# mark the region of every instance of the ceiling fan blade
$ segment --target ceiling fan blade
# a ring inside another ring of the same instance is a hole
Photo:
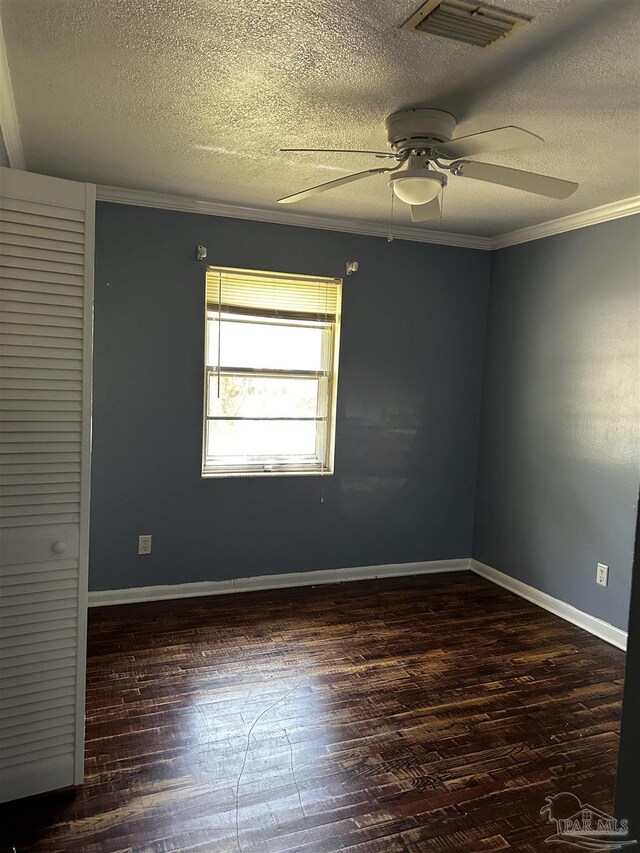
[[[437,195],[434,199],[424,204],[411,206],[411,218],[413,222],[421,222],[437,218],[439,218],[441,209],[439,197]]]
[[[544,139],[530,132],[515,126],[508,126],[454,139],[437,146],[436,152],[448,159],[455,159],[484,153],[495,152],[520,147],[540,146],[544,144]]]
[[[304,148],[282,148],[278,150],[282,153],[347,153],[372,155],[379,158],[394,158],[398,155],[394,153],[365,150],[345,149]]]
[[[371,169],[349,175],[309,188],[297,193],[278,199],[278,203],[285,204],[293,203],[304,200],[310,196],[326,191],[375,174],[386,173],[393,170],[397,167],[391,168],[383,168]]]
[[[563,199],[569,197],[578,187],[578,183],[552,177],[497,165],[471,161],[464,161],[452,164],[451,170],[454,175],[461,176],[509,187],[557,199]]]

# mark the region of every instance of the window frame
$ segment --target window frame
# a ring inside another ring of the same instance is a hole
[[[247,318],[242,321],[259,325],[285,325],[322,328],[322,370],[239,367],[234,365],[208,365],[210,319],[220,318],[224,324],[224,315],[234,314],[226,307],[217,311],[209,307],[205,290],[204,377],[201,478],[255,477],[333,475],[335,465],[335,445],[339,349],[340,344],[342,279],[287,274],[288,279],[299,278],[301,282],[310,279],[339,288],[335,319],[321,319],[314,317],[292,321],[286,317],[278,318],[241,313]],[[226,464],[213,467],[207,455],[207,423],[217,420],[234,420],[265,421],[286,420],[307,421],[313,418],[241,418],[227,418],[209,415],[209,394],[210,382],[217,382],[218,372],[221,377],[226,375],[312,379],[319,379],[316,424],[316,455],[303,463],[300,457],[271,457],[272,462],[262,462],[247,456],[248,461],[236,465]],[[264,271],[255,270],[256,276],[270,275]],[[219,267],[207,267],[207,271],[226,269]],[[320,414],[326,405],[326,416]],[[275,278],[282,274],[271,273]]]

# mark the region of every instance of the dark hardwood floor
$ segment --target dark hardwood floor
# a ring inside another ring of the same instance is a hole
[[[461,573],[112,607],[90,610],[87,709],[86,784],[76,792],[38,797],[1,807],[2,847],[15,845],[18,852],[231,851],[322,853],[348,850],[352,853],[542,851],[555,828],[540,811],[547,795],[567,791],[608,812],[611,808],[617,750],[624,653],[473,574]]]

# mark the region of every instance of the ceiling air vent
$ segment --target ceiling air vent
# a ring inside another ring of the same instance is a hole
[[[481,47],[486,47],[509,35],[516,29],[530,22],[531,18],[527,16],[469,0],[428,0],[402,25],[403,29],[421,32]]]

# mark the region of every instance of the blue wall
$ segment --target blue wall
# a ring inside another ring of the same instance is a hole
[[[493,252],[483,395],[481,437],[473,557],[614,625],[625,629],[628,615],[638,485],[639,427],[639,217],[634,216]],[[595,585],[596,563],[610,565],[609,588]]]
[[[472,556],[618,627],[626,627],[638,481],[638,217],[631,217],[504,249],[493,253],[301,228],[99,203],[97,217],[94,420],[90,586],[96,590],[351,566]],[[345,279],[337,427],[336,474],[328,477],[288,477],[203,480],[200,475],[203,329],[203,269],[195,259],[195,244],[207,244],[210,263],[341,277],[346,260],[359,260],[360,272]],[[137,557],[137,534],[151,532],[155,538],[152,556]],[[609,588],[594,584],[598,561],[610,565]]]
[[[479,415],[490,262],[488,252],[221,218],[100,203],[97,212],[93,444],[90,585],[94,590],[231,578],[292,571],[461,557],[471,554]],[[326,276],[343,276],[346,260],[359,260],[360,272],[344,280],[335,474],[328,477],[289,477],[202,480],[200,476],[203,350],[203,272],[194,255],[197,242],[209,246],[209,263]],[[137,535],[153,533],[153,554],[137,557]]]

